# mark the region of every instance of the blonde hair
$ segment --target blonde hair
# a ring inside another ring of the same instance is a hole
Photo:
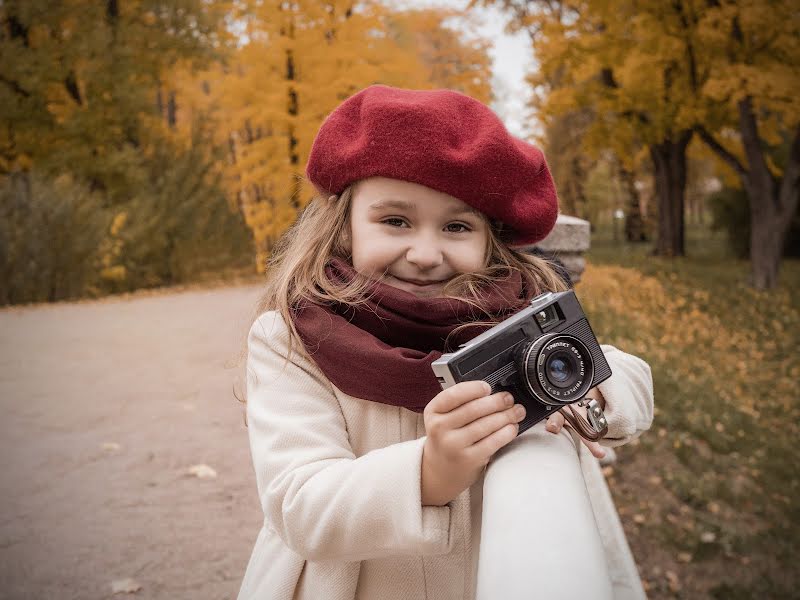
[[[309,202],[296,221],[279,239],[267,264],[267,278],[266,287],[255,312],[256,317],[267,311],[274,310],[279,312],[290,331],[290,354],[294,343],[301,341],[291,315],[293,309],[305,301],[321,304],[337,303],[355,305],[366,302],[372,281],[361,275],[345,285],[330,281],[325,272],[329,259],[336,256],[350,262],[350,212],[353,190],[352,185],[339,196],[318,195]],[[497,222],[490,222],[485,265],[481,271],[461,274],[449,281],[443,290],[443,296],[461,299],[480,309],[480,300],[485,288],[514,271],[519,272],[528,288],[533,290],[535,295],[548,291],[562,291],[569,288],[547,259],[513,250],[507,243],[509,231]],[[495,324],[497,320],[480,322]]]

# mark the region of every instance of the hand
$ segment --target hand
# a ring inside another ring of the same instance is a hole
[[[442,391],[429,402],[424,411],[424,419],[427,436],[423,450],[422,463],[422,505],[444,505],[475,482],[495,452],[513,440],[518,434],[518,423],[526,416],[523,405],[514,405],[513,396],[507,392],[492,393],[489,384],[483,381],[464,381]]]
[[[546,430],[557,435],[561,430],[566,422],[561,410],[568,410],[568,408],[564,407],[547,418]],[[597,458],[603,458],[606,453],[605,449],[597,442],[587,440],[579,435],[580,439],[593,455]],[[573,405],[576,410],[588,421],[587,415],[585,407],[580,407]]]

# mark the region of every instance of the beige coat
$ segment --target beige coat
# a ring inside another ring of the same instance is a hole
[[[267,312],[255,322],[248,337],[248,428],[258,491],[265,517],[241,586],[239,599],[282,600],[374,600],[470,600],[474,598],[481,505],[480,480],[445,507],[421,505],[420,473],[425,431],[422,414],[349,396],[334,387],[313,362],[293,348],[291,360],[287,362],[288,330],[278,312]],[[614,375],[598,387],[605,398],[609,432],[603,445],[614,446],[628,442],[650,427],[653,413],[653,389],[648,364],[611,346],[602,346]],[[615,598],[644,598],[644,593],[615,508],[596,459],[579,444],[581,466],[604,547]]]

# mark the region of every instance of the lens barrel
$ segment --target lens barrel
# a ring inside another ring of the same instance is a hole
[[[591,387],[594,376],[594,365],[589,351],[583,342],[574,336],[556,333],[551,333],[542,336],[531,342],[522,345],[515,358],[518,375],[523,388],[542,403],[554,406],[563,406],[583,397]]]

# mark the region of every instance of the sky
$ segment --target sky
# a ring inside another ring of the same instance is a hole
[[[498,9],[470,9],[477,23],[476,32],[493,43],[490,53],[493,63],[493,88],[498,100],[491,106],[502,119],[511,133],[520,137],[527,137],[535,126],[531,119],[525,116],[526,111],[525,104],[530,93],[524,80],[526,72],[532,67],[533,59],[527,36],[523,33],[511,35],[504,32],[506,19]],[[464,9],[470,0],[386,0],[395,6],[414,8],[437,7]],[[455,23],[452,28],[460,29],[459,24]]]

